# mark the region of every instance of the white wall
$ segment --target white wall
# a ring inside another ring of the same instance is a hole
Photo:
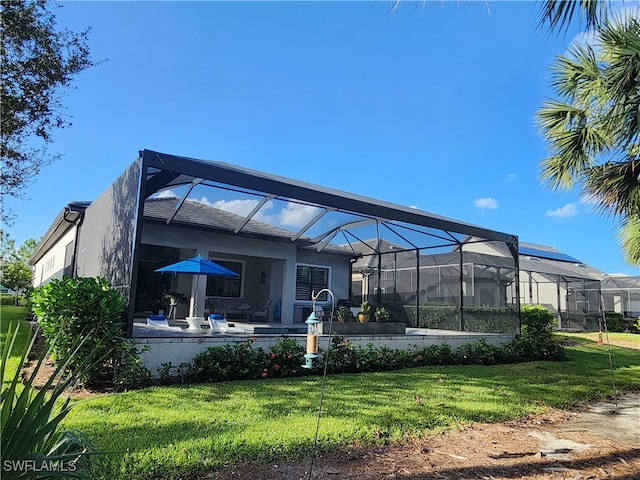
[[[76,227],[74,226],[54,245],[47,252],[34,266],[34,277],[33,286],[36,287],[47,283],[53,279],[62,279],[65,266],[65,257],[68,243],[74,242],[76,234]]]
[[[230,343],[244,341],[250,339],[251,335],[233,336],[157,338],[137,338],[136,341],[141,345],[148,346],[149,350],[140,354],[143,364],[149,368],[153,377],[159,377],[157,368],[170,361],[175,367],[184,362],[189,362],[198,354],[213,346],[220,346]],[[384,346],[395,349],[401,349],[422,348],[430,345],[447,344],[454,348],[466,343],[476,342],[482,337],[490,344],[498,346],[514,337],[510,335],[463,333],[449,335],[432,333],[421,334],[388,336],[349,336],[348,340],[353,344],[365,347],[370,344],[377,348]],[[267,353],[270,347],[282,339],[282,335],[258,335],[254,337],[253,348],[261,348]],[[329,338],[327,334],[320,337],[320,347],[326,351],[329,347]],[[306,335],[286,335],[295,340],[301,345],[306,346]]]
[[[219,254],[231,258],[254,257],[258,263],[263,259],[269,259],[271,263],[271,271],[269,277],[272,308],[279,298],[282,302],[281,324],[290,324],[302,321],[302,306],[311,305],[311,299],[305,302],[295,301],[296,264],[301,263],[330,267],[331,271],[330,284],[336,299],[348,298],[348,286],[349,260],[347,256],[306,251],[298,252],[296,243],[287,241],[268,241],[202,230],[190,230],[168,226],[151,224],[144,226],[141,240],[143,244],[157,245],[169,247],[180,247],[191,250],[206,257]],[[206,289],[206,282],[198,282],[198,298],[205,299]],[[204,302],[198,302],[198,315],[204,315]],[[260,309],[263,305],[251,305]],[[259,296],[267,294],[259,291]]]

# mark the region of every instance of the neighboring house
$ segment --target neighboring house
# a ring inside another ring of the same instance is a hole
[[[623,314],[624,318],[631,320],[636,320],[640,318],[640,276],[628,276],[615,274],[605,275],[601,283],[601,287],[605,310]]]
[[[563,330],[574,329],[597,330],[602,314],[602,303],[600,287],[600,281],[604,274],[599,270],[569,255],[549,246],[520,242],[519,247],[519,292],[521,304],[543,305],[556,314],[559,321],[558,328]],[[478,253],[494,255],[505,251],[501,245],[494,243],[475,243],[471,248]]]
[[[383,237],[407,250],[450,250],[470,238],[477,242],[494,242],[505,247],[502,271],[488,270],[477,279],[496,289],[482,294],[487,298],[511,297],[507,301],[517,315],[519,297],[503,286],[504,272],[511,271],[511,283],[517,285],[517,237],[457,221],[412,208],[219,162],[206,161],[143,150],[138,157],[95,202],[71,202],[56,219],[38,246],[31,261],[36,271],[35,287],[64,275],[79,277],[103,276],[127,299],[126,334],[132,337],[134,320],[162,309],[161,296],[168,291],[207,300],[198,302],[198,316],[215,307],[238,308],[245,302],[258,310],[272,301],[267,320],[289,324],[304,322],[311,305],[311,292],[330,288],[336,299],[351,299],[352,263],[363,254],[354,249],[360,238]],[[197,284],[192,278],[157,274],[155,269],[184,259],[199,253],[240,273],[237,280],[209,278]],[[186,315],[188,304],[179,306],[178,316]],[[520,326],[516,317],[513,323],[516,331]],[[325,303],[330,299],[326,296],[319,300]]]

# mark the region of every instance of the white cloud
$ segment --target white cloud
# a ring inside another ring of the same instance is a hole
[[[545,216],[560,218],[570,218],[576,216],[579,212],[579,211],[575,203],[569,203],[562,207],[552,210],[548,210],[545,212]]]
[[[152,196],[154,198],[178,198],[178,195],[172,190],[164,190]]]
[[[192,198],[191,200],[231,213],[244,217],[250,213],[255,207],[259,203],[258,200],[250,199],[220,200],[213,202],[209,202],[207,198],[203,196],[201,199]],[[271,223],[266,212],[273,208],[273,202],[267,202],[251,219],[267,223]]]
[[[298,204],[289,202],[280,212],[279,216],[280,218],[280,222],[283,226],[302,227],[320,210],[316,207]]]
[[[505,176],[504,181],[507,183],[511,183],[517,180],[518,176],[518,174],[516,173],[509,173]]]
[[[487,209],[495,209],[499,208],[498,203],[496,199],[487,197],[488,198],[476,198],[473,203],[476,208]]]

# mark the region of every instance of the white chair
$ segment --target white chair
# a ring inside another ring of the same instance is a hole
[[[207,319],[209,323],[210,327],[210,334],[218,333],[222,334],[227,333],[245,333],[245,330],[239,327],[237,327],[233,324],[229,324],[224,316],[215,314],[211,314]]]

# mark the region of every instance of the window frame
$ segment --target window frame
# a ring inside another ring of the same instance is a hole
[[[312,304],[311,294],[315,291],[319,291],[323,289],[330,289],[331,283],[331,278],[332,270],[331,266],[327,265],[304,263],[296,263],[295,292],[294,301],[299,304]],[[309,283],[309,295],[308,299],[298,299],[298,272],[300,267],[306,267],[311,269],[311,274],[310,272],[311,279]],[[314,290],[313,277],[313,269],[321,269],[326,270],[326,285],[319,289]],[[327,292],[323,292],[320,297],[315,301],[319,302],[325,302],[329,301]]]
[[[208,259],[227,268],[222,262],[231,263],[236,263],[241,265],[240,280],[239,296],[232,296],[209,294],[209,281],[213,279],[218,281],[223,280],[223,281],[228,280],[235,281],[239,279],[231,279],[213,276],[207,276],[207,284],[205,288],[205,293],[206,297],[209,297],[223,299],[243,299],[244,297],[246,266],[246,260],[233,258],[213,257],[209,256]],[[234,269],[230,268],[231,270],[235,271]]]

